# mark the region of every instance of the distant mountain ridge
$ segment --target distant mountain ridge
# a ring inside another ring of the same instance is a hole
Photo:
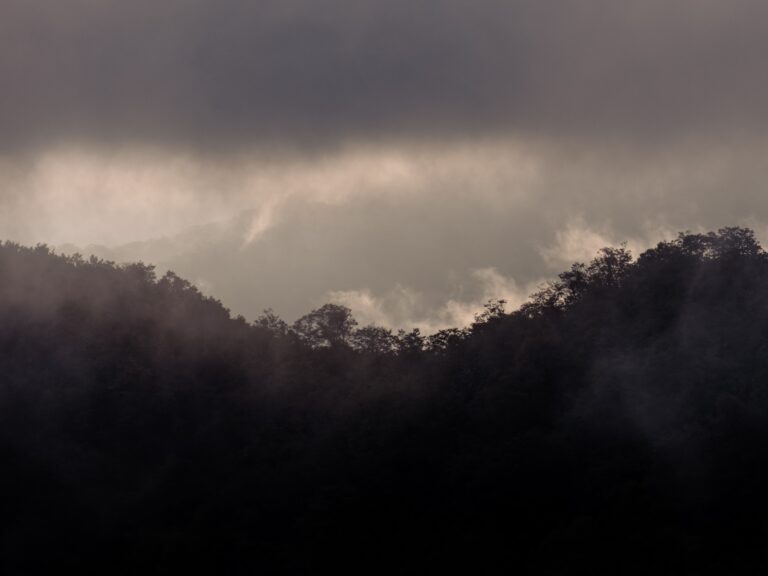
[[[82,247],[72,244],[62,244],[55,247],[58,252],[69,255],[78,253],[87,257],[93,255],[99,258],[119,263],[144,262],[153,262],[159,268],[164,268],[166,264],[171,262],[212,242],[220,242],[238,234],[241,230],[243,221],[249,219],[251,211],[242,214],[237,218],[231,221],[210,223],[192,227],[172,236],[165,236],[113,246],[107,246],[96,244],[90,244]]]
[[[479,205],[437,214],[428,199],[412,198],[406,211],[400,202],[383,198],[358,198],[340,205],[287,200],[269,219],[262,218],[263,207],[245,211],[230,220],[198,226],[174,235],[112,247],[60,246],[62,253],[78,252],[120,262],[152,262],[161,271],[172,269],[251,320],[269,306],[291,321],[329,300],[332,295],[346,292],[370,294],[390,320],[389,325],[409,328],[417,324],[446,324],[435,320],[448,301],[457,301],[481,311],[487,286],[477,273],[495,266],[499,275],[526,286],[551,273],[534,246],[509,244],[502,233],[509,226],[500,213]],[[469,243],[465,232],[467,214],[480,229]],[[441,233],[433,233],[425,223],[436,220]],[[261,231],[251,239],[254,225]]]

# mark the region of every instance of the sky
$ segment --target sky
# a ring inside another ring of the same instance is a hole
[[[702,231],[732,225],[750,225],[761,239],[768,239],[768,105],[768,3],[755,0],[220,0],[0,0],[0,238],[125,261],[140,260],[173,270],[250,320],[269,306],[289,321],[329,301],[351,306],[360,322],[432,330],[469,323],[487,299],[506,298],[512,308],[574,261],[590,259],[600,247],[625,242],[636,253],[683,230]]]

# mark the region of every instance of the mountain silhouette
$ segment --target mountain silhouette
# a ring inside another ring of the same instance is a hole
[[[748,228],[725,228],[706,234],[684,233],[634,257],[623,247],[603,249],[592,262],[573,264],[517,310],[505,311],[503,301],[490,302],[472,325],[427,335],[358,324],[346,307],[328,303],[289,324],[269,310],[251,324],[170,271],[158,277],[153,266],[58,255],[46,246],[0,245],[0,566],[7,575],[59,571],[112,574],[210,572],[229,574],[405,573],[646,574],[756,573],[767,567],[768,462],[768,256]]]

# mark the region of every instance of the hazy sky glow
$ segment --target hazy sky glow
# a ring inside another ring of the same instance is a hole
[[[747,223],[763,236],[768,222],[766,153],[768,149],[768,79],[762,59],[768,48],[768,4],[754,0],[534,1],[390,1],[100,0],[1,0],[0,11],[0,236],[29,243],[73,244],[115,258],[139,258],[172,268],[250,318],[269,305],[290,319],[331,298],[351,305],[363,321],[434,328],[467,321],[486,298],[505,297],[516,303],[575,258],[584,259],[602,244],[625,241],[637,249],[677,232]]]

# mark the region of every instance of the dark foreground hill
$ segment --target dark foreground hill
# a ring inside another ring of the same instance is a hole
[[[269,312],[250,325],[172,274],[156,279],[152,267],[57,256],[44,247],[0,246],[0,572],[7,575],[72,571],[103,574],[440,573],[448,570],[492,574],[754,574],[768,567],[768,258],[747,229],[729,228],[708,235],[686,234],[644,253],[634,262],[624,249],[605,249],[590,265],[575,265],[516,312],[505,314],[501,303],[491,303],[472,327],[431,336],[356,326],[347,309],[329,305],[309,314],[290,327]]]

